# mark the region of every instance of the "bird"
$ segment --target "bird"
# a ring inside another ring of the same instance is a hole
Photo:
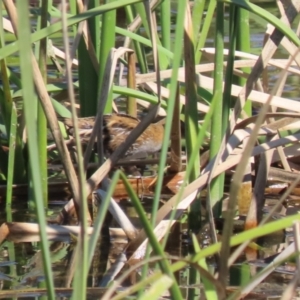
[[[103,117],[103,145],[105,152],[110,155],[122,144],[133,129],[139,124],[140,120],[127,114],[105,114]],[[146,129],[136,140],[130,147],[125,154],[124,157],[143,157],[157,152],[161,149],[164,133],[163,121],[158,121],[160,122],[150,124]],[[87,117],[85,118],[79,118],[78,121],[82,143],[84,144],[88,142],[90,134],[95,123],[95,117]],[[74,125],[71,118],[60,118],[64,123],[68,129],[68,132],[72,134]]]

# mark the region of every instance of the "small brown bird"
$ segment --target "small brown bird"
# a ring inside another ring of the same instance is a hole
[[[112,114],[103,116],[103,137],[104,149],[110,154],[116,150],[125,140],[132,130],[139,124],[140,120],[125,114]],[[159,151],[161,149],[164,132],[164,128],[161,121],[149,125],[145,131],[141,134],[127,151],[125,156],[130,156],[139,157]],[[95,122],[95,117],[89,117],[87,118],[79,118],[78,121],[83,143],[87,141]],[[68,128],[70,128],[69,132],[72,132],[73,123],[71,119],[63,118],[63,121]]]

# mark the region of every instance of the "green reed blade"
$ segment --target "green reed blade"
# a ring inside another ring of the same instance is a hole
[[[16,108],[14,103],[13,102],[11,113],[10,124],[9,145],[8,166],[7,178],[6,187],[6,207],[11,207],[12,201],[12,194],[13,190],[12,186],[14,182],[15,157],[16,151],[16,147],[15,147],[17,140],[16,142],[17,128],[17,113]]]
[[[223,132],[225,133],[228,126],[228,122],[229,118],[230,110],[232,106],[232,100],[231,93],[233,81],[233,69],[235,57],[235,53],[237,41],[238,24],[239,14],[237,7],[231,5],[230,9],[229,36],[229,54],[227,58],[227,64],[225,76],[226,77],[223,96]]]
[[[216,288],[212,283],[212,282],[208,280],[204,275],[202,278],[201,277],[204,286],[204,290],[206,297],[206,299],[215,300],[219,299],[218,298]],[[197,253],[201,251],[201,249],[195,234],[192,234],[192,239],[195,253]],[[208,266],[205,258],[198,260],[198,262],[199,266],[208,271]]]
[[[238,8],[239,12],[238,14],[238,18],[237,23],[238,21],[237,29],[238,27],[237,38],[237,50],[247,53],[251,53],[251,46],[250,41],[251,39],[250,34],[249,15],[249,11],[246,10],[241,8]],[[252,102],[248,100],[247,100],[243,109],[249,117],[252,115]],[[237,84],[241,86],[242,86],[246,83],[247,79],[242,77],[238,77]],[[247,74],[250,74],[251,70],[250,68],[242,68],[241,70]]]
[[[159,200],[160,198],[163,180],[164,170],[166,163],[167,153],[172,123],[173,117],[173,113],[175,105],[175,99],[177,91],[177,80],[178,70],[182,61],[181,59],[182,49],[183,27],[184,18],[185,14],[185,1],[179,1],[177,7],[178,15],[177,13],[176,27],[174,48],[173,69],[170,86],[170,96],[167,103],[167,115],[165,125],[165,132],[161,151],[159,167],[158,172],[158,178],[157,183],[155,189],[155,193],[152,212],[152,224],[156,223],[155,222]]]
[[[114,86],[113,87],[113,91],[114,93],[126,96],[134,97],[138,99],[145,100],[150,103],[153,104],[157,104],[158,102],[158,97],[147,93],[132,89],[125,87],[121,87],[116,85]],[[161,100],[161,107],[165,108],[167,107],[167,103],[166,100]]]
[[[108,56],[110,52],[111,48],[115,47],[115,38],[116,16],[116,10],[111,10],[103,14],[102,18],[101,35],[100,53],[99,66],[100,66],[99,71],[99,79],[98,86],[100,91],[103,88],[104,76],[108,76],[105,73],[106,63]],[[112,90],[110,90],[104,111],[104,113],[112,113]],[[109,0],[106,0],[106,5],[115,1]],[[98,96],[101,93],[99,92]]]
[[[95,115],[96,110],[97,106],[97,88],[98,76],[93,66],[89,55],[87,51],[86,46],[82,38],[79,43],[78,50],[78,58],[81,62],[78,67],[79,89],[80,113],[81,117],[86,117]],[[86,79],[89,78],[89,80]]]
[[[218,105],[212,120],[210,151],[210,159],[213,160],[220,150],[222,144],[222,140],[227,127],[229,116],[230,104],[233,61],[236,39],[236,29],[234,21],[235,14],[231,16],[231,25],[229,29],[231,57],[229,55],[226,74],[227,76],[224,90],[224,94],[222,97],[223,85],[223,66],[224,58],[223,60],[224,38],[224,22],[223,18],[225,6],[222,2],[217,3],[216,16],[216,24],[215,47],[216,51],[215,56],[214,89],[214,93],[218,93],[220,96]],[[222,201],[224,190],[224,183],[225,175],[221,174],[216,178],[211,181],[209,193],[206,200],[207,202],[207,207],[212,210],[213,217],[220,217],[222,210]],[[222,258],[219,265],[224,266],[227,262],[227,258]],[[221,281],[224,287],[226,278],[221,277]],[[216,236],[214,234],[214,240],[216,240]]]
[[[78,178],[77,185],[78,183],[79,196],[77,200],[77,213],[79,225],[79,229],[78,242],[76,246],[76,250],[73,255],[77,257],[74,258],[76,271],[74,274],[72,299],[85,299],[86,295],[88,271],[88,246],[87,223],[90,218],[87,202],[87,195],[85,185],[86,176],[84,167],[81,141],[79,136],[79,132],[77,115],[73,82],[71,57],[70,52],[70,45],[68,33],[66,10],[67,5],[66,1],[62,1],[61,5],[62,11],[63,37],[63,42],[64,50],[67,55],[65,64],[66,78],[69,100],[71,105],[72,121],[74,125],[74,130],[75,144],[78,156]]]
[[[200,63],[202,54],[203,53],[199,50],[204,47],[207,39],[209,30],[211,26],[213,19],[217,2],[216,0],[210,0],[208,4],[208,6],[206,14],[200,36],[197,40],[196,38],[197,44],[195,51],[195,59],[196,63]],[[196,31],[195,34],[197,33]]]
[[[163,47],[169,50],[171,50],[171,4],[170,0],[163,0],[160,6],[161,12],[161,31],[162,39],[161,37],[162,45]]]
[[[32,68],[31,60],[33,55],[31,48],[30,36],[31,30],[28,11],[29,4],[27,0],[17,0],[17,11],[19,16],[23,16],[18,19],[18,26],[19,42],[22,47],[22,51],[20,53],[20,61],[21,79],[23,88],[25,121],[27,126],[28,140],[29,163],[31,166],[33,185],[33,190],[36,203],[36,208],[37,218],[39,223],[41,243],[43,262],[46,279],[48,294],[49,299],[55,299],[54,286],[51,266],[48,239],[46,233],[46,222],[42,197],[42,184],[40,174],[40,167],[39,160],[36,159],[39,155],[37,139],[37,130],[35,120],[32,116],[31,107],[31,101],[35,95],[34,90]]]
[[[191,16],[185,16],[190,19],[185,28],[184,45],[185,72],[186,81],[185,84],[185,95],[186,101],[184,113],[185,113],[185,126],[186,149],[187,157],[188,161],[194,148],[195,148],[197,133],[198,135],[198,121],[197,98],[197,87],[195,73],[195,54],[194,37],[191,19]],[[200,172],[200,158],[198,155],[193,162],[194,166],[190,174],[189,182],[191,182],[199,176]],[[199,214],[199,207],[197,211]]]
[[[238,12],[235,7],[231,7],[230,10],[229,43],[229,54],[227,60],[227,66],[225,78],[226,78],[224,89],[223,97],[222,116],[222,125],[221,127],[222,133],[221,140],[226,132],[228,125],[231,106],[231,91],[233,76],[233,68],[235,55],[236,45],[237,26],[237,22]],[[227,268],[227,264],[228,258],[225,254],[229,255],[230,251],[229,244],[223,243],[221,251],[223,251],[222,259],[220,259],[220,264],[219,268],[220,276],[220,280],[224,287],[226,286],[227,278],[227,273],[223,277],[221,272],[226,272]],[[224,186],[225,174],[221,174],[217,179],[220,185],[219,187],[221,192],[219,200],[223,197]],[[217,217],[221,214],[222,208],[221,200],[216,204],[212,202],[211,206],[215,205],[218,207],[214,212],[216,212],[215,217]],[[227,239],[229,240],[231,236],[231,232],[223,232],[222,238],[223,240]],[[222,49],[216,48],[220,53],[223,52],[223,47]],[[219,148],[215,153],[216,155],[219,151]],[[218,201],[218,198],[211,199]],[[217,145],[220,147],[221,143]],[[223,79],[220,80],[223,82]],[[209,200],[207,197],[207,201]]]
[[[94,228],[92,236],[90,238],[89,243],[88,266],[89,268],[92,261],[94,253],[101,231],[107,212],[110,203],[111,197],[112,197],[119,179],[120,179],[120,175],[121,171],[117,170],[113,175],[109,185],[109,188],[104,199],[102,199],[101,204],[101,210],[98,206],[98,211],[96,219],[93,226]]]
[[[202,34],[204,33],[200,32],[201,27],[201,23],[204,15],[203,15],[206,3],[206,1],[204,0],[195,0],[193,1],[192,18],[192,24],[194,36],[194,41],[198,41],[200,33]]]
[[[94,48],[95,50],[96,57],[100,56],[99,55],[100,17],[99,15],[88,19],[87,21],[90,35],[89,34],[90,43],[92,47],[86,45],[86,39],[82,36],[78,47],[78,59],[80,63],[78,67],[79,89],[80,113],[80,117],[95,116],[97,109],[98,79],[98,70],[96,70],[91,57],[87,48]],[[99,5],[99,1],[93,0],[89,2],[89,8],[95,8]],[[99,64],[99,58],[97,62]]]
[[[39,154],[40,169],[41,175],[44,204],[46,208],[48,205],[48,180],[47,157],[47,122],[46,117],[40,102],[37,102],[37,117]],[[39,51],[38,56],[38,61],[42,76],[45,83],[47,82],[47,37],[39,41],[36,46],[36,52]],[[48,12],[52,4],[50,0],[40,0],[41,14],[38,20],[38,29],[46,28],[49,24],[48,23]]]
[[[224,35],[224,4],[218,1],[216,11],[216,24],[215,43],[215,47],[216,51],[215,55],[214,86],[214,95],[219,95],[218,104],[215,109],[212,120],[211,129],[210,157],[211,160],[216,156],[220,149],[223,136],[222,119],[223,121],[223,98],[222,94],[223,88],[223,57],[224,41],[223,43]],[[211,205],[215,217],[219,216],[221,212],[221,206],[219,201],[222,199],[223,193],[224,176],[221,175],[214,179],[213,178],[210,188],[210,197]]]
[[[188,9],[185,18],[184,50],[185,70],[185,96],[186,100],[185,111],[185,128],[186,148],[187,160],[192,166],[188,182],[190,183],[196,179],[200,174],[200,155],[196,156],[194,161],[190,161],[190,157],[197,144],[198,126],[197,96],[197,89],[195,71],[195,55],[194,51],[195,47],[194,42],[194,36],[191,17],[189,10]],[[195,232],[201,229],[201,204],[200,199],[198,196],[190,206],[188,217],[189,230]],[[196,269],[192,267],[189,271],[189,285],[197,284],[199,275]],[[198,292],[196,288],[189,289],[188,299],[193,299]]]
[[[139,199],[132,188],[126,177],[123,173],[120,173],[126,189],[131,200],[139,217],[139,219],[148,238],[151,246],[156,255],[158,255],[163,258],[159,263],[160,269],[161,267],[162,272],[169,276],[173,281],[170,291],[172,299],[182,299],[181,293],[178,286],[173,273],[170,270],[170,265],[162,248],[153,231],[152,225],[150,223],[147,218],[143,207]]]
[[[101,40],[99,39],[101,31],[101,27],[100,27],[102,15],[98,15],[94,17],[89,19],[88,20],[88,24],[91,38],[92,38],[94,49],[95,47],[95,53],[98,54],[100,53],[100,48]],[[89,3],[89,7],[87,8],[91,9],[95,8],[99,6],[99,1],[97,0],[90,0]]]

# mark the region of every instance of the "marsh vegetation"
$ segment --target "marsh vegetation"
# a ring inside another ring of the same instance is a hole
[[[20,297],[20,284],[32,287],[21,294],[31,296],[33,291],[51,299],[59,295],[80,299],[122,299],[126,298],[157,299],[167,296],[173,299],[232,299],[264,297],[262,281],[284,263],[295,258],[298,266],[299,214],[285,215],[289,200],[298,201],[299,143],[299,16],[300,6],[298,1],[276,1],[277,6],[258,6],[248,1],[228,0],[161,1],[121,0],[60,1],[42,0],[31,3],[27,0],[2,0],[0,35],[1,84],[0,91],[0,160],[1,200],[6,213],[0,229],[1,251],[8,251],[5,266],[10,268],[10,277],[3,273],[4,287],[0,298]],[[257,243],[258,238],[291,229],[293,240],[280,254],[260,248]],[[24,263],[32,270],[20,279],[15,269],[14,242],[23,243],[34,252],[33,261]],[[278,279],[281,285],[275,296],[291,299],[298,289],[298,267],[287,277]],[[52,218],[47,214],[53,207],[50,195],[63,193],[68,189],[68,201],[60,201]],[[30,213],[25,223],[15,219],[11,209],[20,209],[21,205]],[[255,23],[264,34],[255,46],[251,24]],[[173,239],[178,240],[180,250],[174,254],[166,248]],[[266,207],[266,193],[277,195],[271,206]],[[108,248],[118,239],[122,240],[113,253],[109,254]],[[137,166],[139,175],[133,178],[129,167]],[[243,221],[238,232],[235,225],[237,216]],[[65,265],[58,268],[53,261],[63,260]],[[126,198],[126,214],[120,200]],[[271,181],[286,185],[270,186]],[[263,265],[258,265],[258,258],[263,258]],[[270,295],[275,291],[272,287],[267,290]],[[22,198],[15,196],[22,190]]]

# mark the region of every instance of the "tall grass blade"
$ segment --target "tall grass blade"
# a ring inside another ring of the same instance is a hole
[[[87,204],[87,198],[85,186],[85,172],[83,162],[83,157],[79,132],[78,122],[76,113],[74,89],[73,88],[72,68],[69,52],[70,54],[67,23],[66,20],[66,8],[67,4],[65,0],[62,0],[62,13],[63,35],[64,47],[66,55],[66,73],[68,89],[68,93],[71,105],[72,119],[74,126],[75,143],[76,145],[78,156],[78,165],[79,189],[80,197],[78,202],[78,206],[80,230],[77,248],[75,252],[77,257],[75,258],[76,266],[75,264],[76,271],[73,285],[74,289],[72,296],[72,299],[85,299],[86,295],[88,267],[88,244],[87,225],[87,221],[89,218],[89,214]]]
[[[230,17],[229,36],[229,53],[227,61],[226,78],[224,90],[223,101],[223,111],[222,128],[222,132],[224,135],[228,126],[229,115],[231,107],[231,89],[233,77],[233,67],[235,55],[236,46],[237,24],[237,20],[238,12],[235,7],[231,6],[230,9],[230,13],[231,19]],[[225,269],[227,268],[227,263],[228,259],[225,255],[229,255],[230,251],[229,246],[226,250],[222,247],[223,253],[220,260],[219,273],[220,271],[219,277],[224,287],[226,286],[227,276],[227,272],[224,276]],[[232,233],[224,231],[223,234],[224,240],[225,236],[229,239]],[[219,177],[224,180],[224,174],[223,177]],[[226,263],[226,268],[225,265],[225,261]]]
[[[172,172],[176,173],[182,171],[182,157],[181,153],[182,149],[181,142],[181,125],[180,114],[181,110],[180,97],[179,86],[177,90],[177,95],[175,99],[175,105],[174,109],[172,126],[171,131],[171,135],[172,137],[170,146],[171,160],[169,168],[169,171]]]
[[[194,36],[194,41],[198,41],[199,39],[199,37],[203,15],[206,3],[206,1],[200,0],[194,0],[192,12],[192,24]],[[199,56],[195,56],[196,59]],[[194,59],[197,61],[199,60]]]
[[[83,24],[87,30],[87,36],[81,36],[81,38],[78,47],[78,55],[79,65],[78,70],[79,90],[80,112],[81,117],[94,116],[97,110],[98,79],[99,55],[99,46],[100,24],[100,16],[96,14],[96,16],[89,18],[86,24]],[[98,60],[97,62],[98,66],[96,67],[93,63],[93,59],[89,52],[89,48],[93,48]],[[97,1],[93,0],[89,0],[89,8],[92,9],[97,7]],[[85,35],[85,32],[82,34]],[[83,13],[82,11],[79,12]],[[99,0],[98,3],[99,6]]]
[[[99,72],[99,80],[98,85],[100,91],[103,87],[105,73],[106,63],[111,48],[115,47],[115,38],[116,16],[116,10],[111,10],[107,12],[102,16],[101,36],[100,55],[99,63],[100,67]],[[106,105],[103,113],[112,113],[112,100],[113,102],[112,94],[112,90],[109,91],[108,97],[106,101]],[[110,0],[106,0],[105,3],[107,4],[114,1]]]
[[[121,177],[123,181],[129,196],[133,204],[148,238],[151,245],[156,255],[158,255],[163,259],[158,263],[163,273],[169,276],[173,281],[173,283],[170,289],[170,294],[171,292],[172,299],[182,299],[181,293],[175,279],[174,274],[170,270],[170,265],[162,248],[156,238],[153,231],[152,227],[150,223],[147,219],[143,208],[137,196],[134,192],[126,177],[121,172]]]
[[[211,129],[210,156],[211,161],[215,157],[220,150],[224,131],[223,126],[223,99],[222,95],[223,87],[223,69],[224,29],[224,4],[218,1],[216,9],[216,24],[215,43],[215,47],[216,51],[215,55],[214,86],[214,94],[219,96],[218,100],[218,104],[215,109],[212,120]],[[220,201],[223,196],[223,191],[224,177],[225,176],[221,175],[217,178],[213,179],[209,188],[209,199],[206,201],[210,201],[214,216],[216,217],[220,216],[221,212],[221,205]]]
[[[151,10],[150,1],[145,1],[144,6],[146,14],[146,20],[143,21],[146,22],[147,20],[148,31],[150,32],[148,33],[151,41],[152,47],[153,61],[153,65],[157,82],[160,83],[160,61],[157,49],[157,43],[156,36],[157,28],[155,27],[156,23],[156,20],[154,14],[152,14]],[[152,206],[152,222],[154,222],[155,218],[156,211],[158,206],[158,201],[157,203],[158,198],[156,198]],[[160,84],[157,85],[158,103],[158,108],[159,110],[161,95],[161,89]],[[144,280],[147,276],[148,270],[148,265],[144,265],[142,271],[142,277]],[[148,244],[146,251],[145,258],[148,259],[150,254],[150,248]],[[141,296],[141,290],[138,295]]]
[[[12,201],[12,194],[13,190],[12,186],[14,181],[15,154],[16,152],[15,150],[17,130],[17,113],[16,108],[14,103],[13,102],[11,113],[11,117],[10,122],[11,124],[9,132],[10,132],[9,139],[9,145],[8,166],[7,178],[6,187],[6,206],[7,208],[11,207]]]
[[[36,211],[38,220],[40,227],[40,232],[42,253],[44,269],[46,280],[49,299],[55,299],[53,277],[51,267],[48,239],[46,233],[46,223],[42,198],[42,185],[40,175],[40,168],[39,161],[35,159],[39,156],[37,140],[37,130],[35,121],[31,116],[31,109],[30,105],[31,99],[35,96],[33,83],[32,56],[30,37],[31,28],[30,27],[28,10],[29,4],[27,0],[17,0],[17,11],[19,16],[23,16],[18,21],[18,28],[19,42],[22,46],[22,50],[20,53],[20,66],[22,81],[24,101],[24,110],[27,127],[28,138],[29,162],[32,170],[33,188],[36,204]],[[9,14],[16,13],[13,4],[10,0],[5,1],[6,8],[10,7]]]
[[[84,43],[81,39],[78,49],[78,57],[80,61],[78,76],[79,78],[79,85],[80,113],[81,117],[86,117],[95,115],[97,104],[94,99],[97,99],[97,88],[98,77],[96,72],[92,64],[89,56],[86,49],[86,45]],[[90,80],[86,80],[87,77]]]
[[[196,156],[194,162],[190,161],[190,157],[197,143],[196,137],[198,136],[198,122],[197,99],[197,90],[195,72],[195,55],[194,51],[195,47],[194,42],[194,36],[190,11],[188,5],[186,6],[185,21],[184,46],[185,72],[185,76],[186,80],[185,85],[185,128],[186,148],[187,160],[189,164],[194,164],[190,171],[188,183],[193,181],[200,175],[200,155]],[[201,228],[201,206],[200,199],[196,198],[191,205],[188,218],[189,230],[196,232]],[[197,271],[192,267],[189,271],[189,284],[193,285],[199,280]],[[188,299],[193,299],[196,295],[198,289],[193,289],[188,290]]]
[[[39,158],[41,170],[42,185],[44,204],[46,208],[48,204],[48,181],[47,158],[47,122],[45,114],[42,107],[40,101],[37,105],[38,138],[39,150]],[[47,38],[44,38],[37,44],[37,48],[39,51],[38,57],[39,67],[41,71],[42,76],[46,85],[47,81]],[[46,28],[48,24],[48,11],[52,5],[52,1],[44,0],[40,1],[41,13],[38,24],[38,29]]]
[[[238,16],[237,45],[237,50],[247,53],[251,53],[251,47],[250,42],[251,38],[250,36],[249,15],[249,11],[248,11],[244,9],[238,8]],[[244,110],[248,116],[252,116],[252,105],[251,101],[246,101],[244,108]],[[246,82],[246,78],[240,77],[238,77],[238,85],[243,86]],[[251,68],[242,68],[241,70],[247,74],[249,74],[251,70],[249,69]]]
[[[166,164],[168,146],[172,123],[173,117],[173,113],[175,105],[175,99],[177,92],[177,86],[178,70],[180,66],[181,61],[182,47],[181,47],[183,35],[184,21],[185,14],[187,2],[185,1],[179,1],[177,5],[177,10],[178,12],[176,22],[176,27],[174,47],[173,69],[170,86],[170,96],[168,102],[167,111],[166,109],[167,115],[165,125],[165,131],[161,153],[159,166],[158,173],[158,178],[155,190],[154,203],[152,211],[152,224],[156,224],[155,223],[157,212],[158,205],[162,187],[164,169]]]
[[[186,147],[187,159],[190,164],[190,157],[192,152],[195,148],[196,144],[196,138],[198,134],[198,121],[197,98],[197,90],[195,73],[195,69],[194,36],[191,19],[190,11],[186,5],[187,8],[185,18],[184,52],[185,64],[185,76],[186,80],[185,87],[185,129]],[[189,225],[191,230],[196,230],[200,228],[200,202],[196,200],[193,202],[189,216]],[[191,168],[189,176],[189,182],[191,182],[199,176],[200,172],[200,157],[196,156],[193,162],[193,168]]]
[[[167,49],[170,50],[171,50],[171,4],[170,0],[163,0],[160,6],[161,12],[161,26],[162,46]]]
[[[93,233],[89,241],[89,253],[88,257],[89,265],[91,264],[98,238],[99,238],[101,231],[107,212],[109,205],[110,200],[113,195],[113,193],[120,177],[120,170],[117,170],[114,174],[109,186],[109,188],[106,194],[105,199],[102,199],[101,203],[101,207],[98,207],[98,213],[96,219],[93,226],[94,228]],[[96,191],[95,193],[97,193],[99,198],[100,195]],[[95,202],[97,199],[96,197]]]
[[[235,53],[237,41],[238,24],[238,17],[239,13],[238,8],[234,6],[230,6],[230,13],[229,36],[229,52],[227,58],[227,66],[225,76],[226,80],[225,81],[223,97],[223,114],[222,123],[223,133],[225,133],[227,129],[228,125],[229,116],[232,105],[231,96],[231,92],[233,81],[233,69],[235,57]]]
[[[189,175],[191,171],[194,167],[193,161],[199,154],[199,149],[203,143],[207,131],[209,127],[214,110],[218,102],[218,97],[215,95],[209,110],[205,117],[202,127],[198,134],[197,139],[197,143],[192,153],[191,154],[190,161],[187,166],[186,172],[181,188],[177,194],[170,199],[168,205],[176,207],[180,202],[182,198],[187,196],[184,191],[186,184],[188,181]],[[158,212],[156,221],[157,223],[164,219],[166,215],[165,216],[166,205],[163,205]],[[207,208],[210,220],[213,220],[212,211],[210,206],[210,202],[207,202]],[[176,211],[174,208],[169,218],[171,223],[174,218]],[[165,245],[167,240],[168,235],[165,235],[163,245]],[[211,228],[214,230],[214,227]]]
[[[207,280],[203,275],[202,280],[204,286],[204,290],[206,298],[207,299],[213,300],[217,300],[218,298],[218,294],[217,294],[215,286],[208,280]],[[192,235],[192,239],[195,252],[196,253],[200,252],[201,250],[200,246],[195,235],[193,233]],[[206,261],[206,259],[200,259],[198,262],[199,266],[208,271],[208,267]]]

